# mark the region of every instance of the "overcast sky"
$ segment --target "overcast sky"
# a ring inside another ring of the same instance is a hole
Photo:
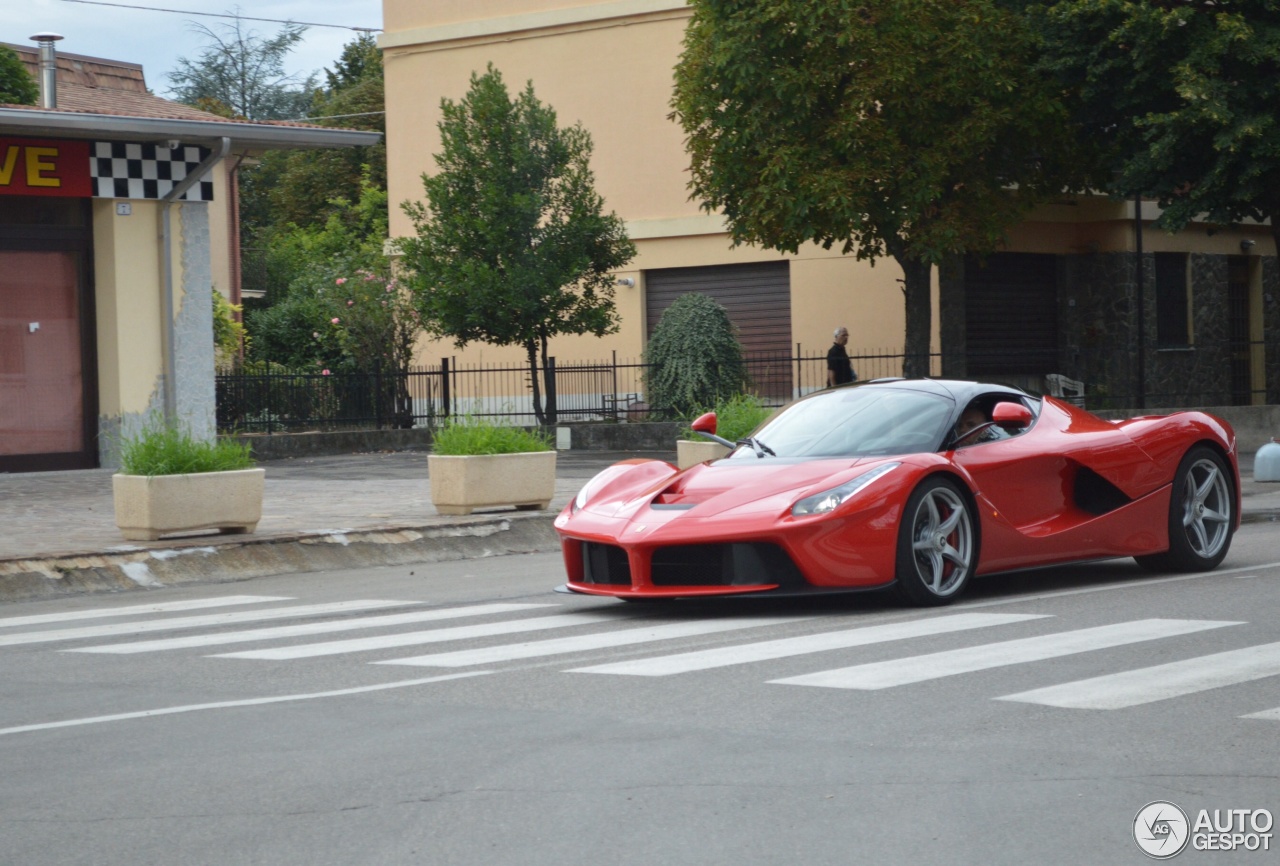
[[[58,45],[59,51],[142,64],[149,89],[161,96],[169,95],[168,73],[174,70],[178,57],[197,58],[204,43],[191,24],[196,21],[217,32],[229,20],[188,13],[226,13],[236,10],[237,4],[227,0],[110,0],[119,5],[96,5],[68,0],[0,0],[0,42],[31,46],[30,35],[49,30],[65,37]],[[310,26],[285,63],[288,71],[304,76],[333,65],[344,45],[358,34],[351,27],[382,28],[381,0],[252,0],[238,5],[241,16],[339,25],[343,28]],[[261,37],[275,36],[282,25],[265,21],[245,21]],[[177,10],[173,12],[121,7],[125,6]]]

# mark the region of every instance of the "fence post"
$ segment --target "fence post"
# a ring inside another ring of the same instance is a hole
[[[381,365],[381,359],[375,360],[374,381],[375,400],[374,407],[376,429],[383,430],[383,398],[382,389],[383,385]]]
[[[273,414],[272,409],[276,406],[275,391],[272,381],[271,365],[268,363],[266,371],[266,390],[267,398],[265,402],[267,406],[266,413],[266,431],[269,436],[273,433]]]
[[[545,421],[549,425],[555,425],[557,421],[557,402],[556,398],[557,390],[556,358],[548,356],[546,372],[546,392],[544,396],[546,403]],[[536,419],[536,406],[535,408],[535,421]]]
[[[442,416],[448,419],[451,415],[450,367],[448,358],[441,358],[441,377],[442,387],[441,392]]]

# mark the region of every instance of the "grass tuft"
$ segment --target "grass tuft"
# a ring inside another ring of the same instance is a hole
[[[149,423],[139,434],[122,439],[121,447],[121,472],[130,475],[152,476],[229,471],[253,468],[255,464],[249,445],[223,439],[211,442],[196,439],[188,432],[176,426],[157,421]]]
[[[433,452],[438,455],[449,456],[486,455],[548,451],[553,450],[552,437],[548,433],[507,425],[500,425],[468,416],[451,419],[433,433]]]

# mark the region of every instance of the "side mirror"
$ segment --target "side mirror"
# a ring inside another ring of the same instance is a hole
[[[1020,429],[1028,427],[1031,423],[1034,417],[1030,409],[1021,403],[1001,402],[996,404],[992,412],[992,419],[995,424],[1002,427],[1011,427]]]
[[[713,435],[716,433],[717,425],[717,415],[713,412],[707,412],[693,421],[690,426],[694,432]]]

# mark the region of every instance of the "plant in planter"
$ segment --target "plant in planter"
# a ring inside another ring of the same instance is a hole
[[[736,442],[752,433],[772,414],[773,410],[765,406],[757,396],[746,394],[737,394],[727,399],[719,401],[711,411],[715,414],[716,426],[714,432],[721,439],[731,442]],[[677,462],[680,469],[725,456],[731,449],[717,441],[704,439],[691,427],[682,432],[681,438],[677,442]]]
[[[163,535],[212,529],[232,533],[252,533],[261,518],[265,471],[255,467],[249,447],[228,440],[202,441],[175,425],[152,421],[136,435],[121,440],[121,471],[113,476],[113,495],[117,525],[127,540],[155,540]]]
[[[433,433],[433,451],[427,459],[432,503],[439,513],[449,515],[467,515],[479,508],[514,506],[519,510],[542,510],[548,508],[555,491],[555,453],[549,434],[467,417],[450,421]]]

